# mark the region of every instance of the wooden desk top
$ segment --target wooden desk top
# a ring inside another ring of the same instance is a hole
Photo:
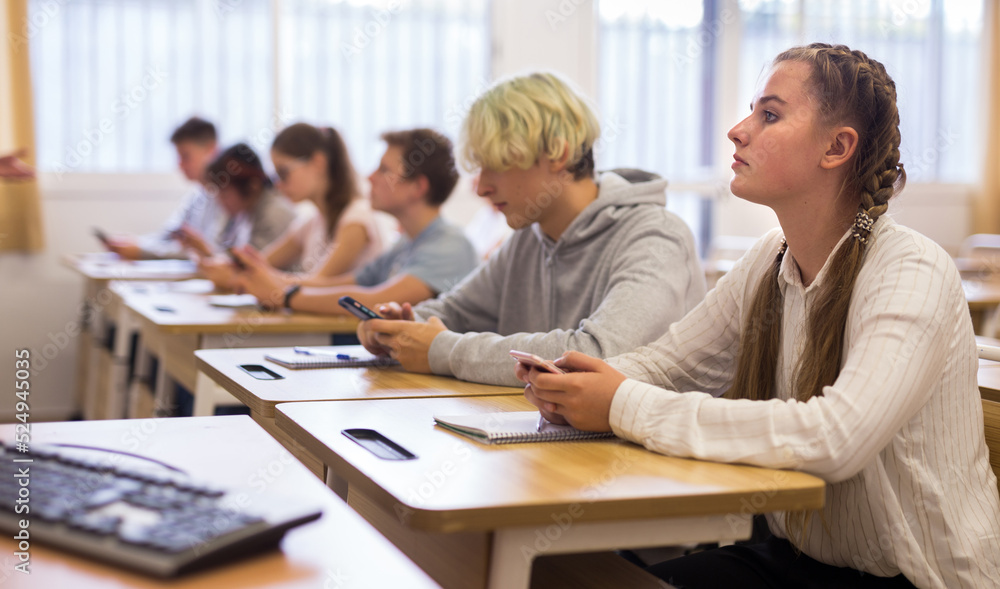
[[[398,367],[388,368],[362,368],[288,369],[264,359],[264,354],[289,350],[289,348],[228,348],[195,351],[197,367],[223,388],[249,407],[256,414],[266,417],[274,417],[274,406],[279,403],[332,400],[354,400],[384,398],[407,398],[490,395],[523,395],[523,389],[516,387],[502,387],[468,382],[446,377],[409,373]],[[280,380],[257,380],[238,367],[245,364],[260,364],[285,378]]]
[[[412,527],[438,532],[483,531],[512,526],[548,524],[563,516],[582,521],[621,520],[821,508],[824,502],[825,482],[805,473],[713,463],[662,456],[621,440],[533,443],[487,446],[433,425],[432,416],[534,409],[522,396],[376,400],[359,403],[327,402],[282,404],[277,407],[275,423],[347,480],[351,486]],[[346,428],[371,428],[418,456],[415,460],[381,460],[340,433]]]
[[[209,304],[207,292],[184,292],[183,285],[188,283],[151,282],[114,282],[110,288],[133,312],[165,334],[215,334],[235,332],[239,334],[266,333],[306,333],[325,332],[343,334],[354,334],[359,320],[352,317],[340,316],[328,316],[257,309],[240,309],[216,307]]]
[[[980,359],[978,371],[978,384],[980,392],[982,398],[996,402],[1000,402],[1000,362],[988,360]],[[994,346],[1000,346],[1000,340],[982,336],[976,336],[977,344],[982,344]]]
[[[261,492],[253,485],[263,471],[273,472],[265,491],[321,505],[325,513],[320,520],[291,530],[282,541],[281,550],[185,576],[169,582],[143,576],[32,543],[30,575],[23,575],[5,566],[5,586],[43,588],[72,587],[76,589],[140,588],[209,589],[243,587],[285,589],[313,589],[321,587],[439,587],[432,580],[302,466],[247,416],[207,417],[52,423],[33,424],[32,443],[69,443],[121,449],[155,458],[185,469],[193,476],[232,489],[246,488],[252,494]],[[7,534],[0,541],[6,562],[13,558],[14,542]],[[0,438],[13,440],[14,425],[0,426]]]
[[[134,261],[122,260],[115,254],[108,252],[66,255],[62,259],[63,265],[92,280],[186,280],[197,276],[197,270],[194,264],[188,260],[146,260]]]

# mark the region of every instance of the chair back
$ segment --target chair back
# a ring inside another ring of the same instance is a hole
[[[985,431],[985,437],[989,452],[991,466],[998,480],[998,490],[1000,490],[1000,403],[984,399],[982,401],[984,413]]]

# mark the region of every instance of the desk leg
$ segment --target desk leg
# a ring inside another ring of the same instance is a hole
[[[203,372],[199,371],[196,378],[196,386],[193,392],[194,396],[193,416],[211,416],[215,414],[215,408],[220,405],[241,405],[240,401],[234,397]]]
[[[132,336],[136,327],[132,322],[130,312],[124,304],[120,304],[117,309],[116,318],[117,323],[111,356],[112,360],[108,380],[109,387],[105,412],[108,419],[117,419],[126,417],[126,412],[128,389],[128,375]]]
[[[602,550],[665,546],[689,543],[745,539],[750,537],[752,525],[750,515],[707,516],[637,520],[625,522],[571,522],[571,514],[566,514],[568,522],[564,525],[555,521],[550,526],[506,528],[494,532],[488,584],[489,589],[529,588],[532,563],[535,557],[550,554],[591,552]]]
[[[151,357],[144,334],[140,333],[139,341],[136,354],[136,365],[133,379],[130,385],[126,413],[129,418],[146,418],[154,416],[153,392],[150,384],[151,368]]]

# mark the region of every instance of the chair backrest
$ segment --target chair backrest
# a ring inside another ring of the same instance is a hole
[[[998,489],[1000,489],[1000,403],[984,399],[982,401],[984,413],[985,431],[985,437],[990,456],[990,463],[995,474],[998,480]]]
[[[974,234],[967,237],[962,243],[960,247],[959,254],[959,258],[1000,258],[1000,235],[994,234]]]

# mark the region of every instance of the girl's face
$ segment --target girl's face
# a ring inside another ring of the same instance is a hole
[[[218,190],[216,197],[221,206],[229,216],[235,215],[247,209],[247,202],[235,187],[227,186]]]
[[[316,199],[322,196],[324,190],[323,183],[325,179],[325,158],[318,152],[311,157],[306,159],[292,157],[275,150],[271,150],[271,157],[278,178],[276,186],[280,192],[293,202],[300,202],[307,199]]]
[[[815,99],[809,94],[812,66],[804,62],[784,61],[776,65],[751,106],[752,113],[729,131],[728,136],[735,146],[733,169],[735,174],[729,185],[733,194],[748,201],[773,206],[789,199],[800,198],[813,187],[823,173],[820,163],[829,146],[824,130],[828,127],[820,121]]]

